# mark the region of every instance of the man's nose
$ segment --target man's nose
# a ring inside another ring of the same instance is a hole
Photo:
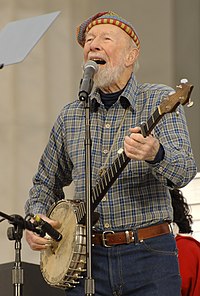
[[[93,51],[97,50],[101,50],[101,46],[99,41],[98,38],[96,38],[92,40],[90,44],[90,50]]]

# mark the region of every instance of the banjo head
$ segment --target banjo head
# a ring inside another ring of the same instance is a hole
[[[43,276],[47,283],[53,286],[63,288],[67,288],[74,284],[80,273],[83,269],[85,265],[85,255],[86,251],[85,242],[85,227],[82,225],[77,225],[77,219],[76,219],[74,203],[66,200],[60,200],[50,211],[48,217],[52,219],[60,222],[61,226],[58,230],[62,235],[62,239],[58,242],[53,240],[50,246],[45,250],[41,251],[40,262],[40,268]]]

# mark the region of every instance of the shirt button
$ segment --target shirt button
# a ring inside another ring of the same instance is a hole
[[[107,201],[107,197],[105,195],[102,200],[103,202]]]
[[[103,152],[104,154],[108,154],[109,151],[106,149],[104,149]]]
[[[106,124],[105,125],[106,128],[110,128],[110,124],[108,123]]]
[[[104,226],[105,228],[109,228],[110,226],[110,224],[109,223],[105,223]]]

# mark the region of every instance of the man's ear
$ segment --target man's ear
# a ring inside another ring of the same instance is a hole
[[[127,57],[126,61],[126,65],[127,67],[133,65],[136,61],[139,55],[139,50],[136,48],[132,48],[128,54]]]

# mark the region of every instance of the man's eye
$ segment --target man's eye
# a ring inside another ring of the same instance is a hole
[[[92,40],[92,38],[88,38],[90,39],[86,39],[86,42],[91,42]]]
[[[105,40],[111,40],[111,38],[109,37],[105,37]]]

